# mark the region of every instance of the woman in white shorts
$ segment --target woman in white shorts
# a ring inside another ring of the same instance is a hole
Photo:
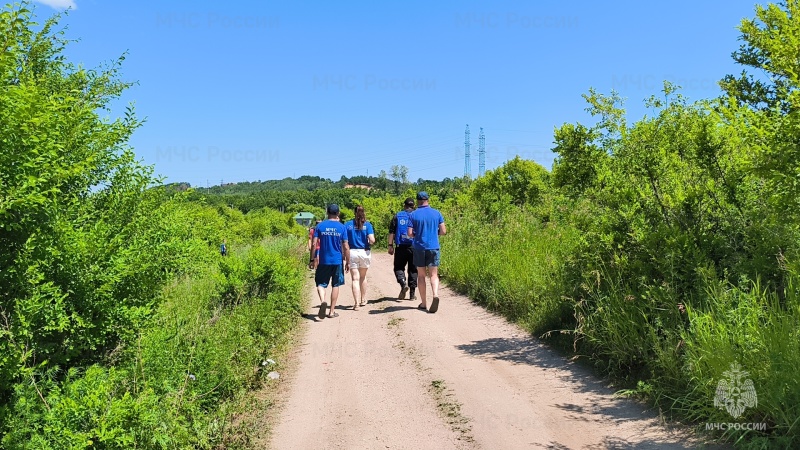
[[[370,265],[371,255],[370,248],[375,242],[374,229],[371,223],[366,220],[364,207],[360,205],[356,207],[354,219],[349,221],[345,224],[347,231],[348,241],[350,248],[350,271],[352,282],[352,287],[354,302],[354,310],[358,310],[358,306],[364,306],[367,304],[366,297],[367,283],[366,281],[367,271]]]

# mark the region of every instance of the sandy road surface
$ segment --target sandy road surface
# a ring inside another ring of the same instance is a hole
[[[339,298],[338,318],[313,321],[318,303],[315,292],[310,294],[304,341],[296,354],[299,360],[271,440],[272,449],[505,449],[528,448],[570,449],[695,449],[699,443],[686,431],[661,425],[656,415],[635,402],[614,398],[605,383],[538,343],[517,327],[475,305],[446,288],[440,292],[441,306],[435,315],[416,310],[417,301],[395,301],[399,289],[392,272],[390,255],[373,253],[368,306],[353,312],[349,274]]]

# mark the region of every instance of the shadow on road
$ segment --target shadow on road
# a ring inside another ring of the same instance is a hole
[[[492,358],[520,364],[532,365],[545,368],[558,368],[563,369],[574,365],[558,354],[533,338],[527,337],[499,338],[486,339],[456,346],[460,350],[474,356]]]
[[[574,392],[586,393],[590,395],[590,402],[588,406],[565,402],[551,406],[569,413],[567,419],[575,421],[606,423],[610,424],[645,419],[657,420],[657,414],[644,404],[630,399],[614,398],[614,391],[607,381],[600,379],[588,368],[569,359],[531,337],[519,337],[505,338],[495,337],[455,346],[462,352],[480,358],[501,360],[539,368],[560,379]],[[590,449],[688,449],[697,447],[697,442],[677,443],[671,440],[666,442],[641,435],[642,441],[631,442],[617,438],[608,438]],[[553,442],[542,448],[555,449],[568,448],[559,443]],[[706,448],[726,448],[707,444]]]
[[[368,304],[375,304],[389,301],[394,302],[399,302],[399,300],[395,297],[383,297],[378,299],[372,300],[368,300]]]
[[[613,390],[588,369],[570,360],[531,337],[514,337],[510,338],[494,337],[466,344],[457,345],[456,348],[470,355],[482,358],[488,358],[509,361],[513,363],[533,366],[543,369],[557,369],[556,374],[573,388],[575,392],[597,393],[603,395],[613,395]]]
[[[600,443],[582,448],[588,450],[605,450],[609,449],[622,450],[682,450],[695,449],[696,445],[686,445],[678,443],[674,443],[664,442],[652,439],[646,439],[635,442],[617,438],[606,438]],[[567,450],[571,448],[558,442],[551,442],[548,444],[535,444],[536,447],[552,450]],[[704,446],[705,449],[716,448]]]
[[[375,309],[370,309],[369,314],[373,315],[390,313],[404,310],[415,309],[415,306],[411,306],[410,302],[406,300],[399,300],[395,297],[381,297],[383,298],[368,301],[369,305],[377,304],[385,302],[391,302],[394,306],[388,306],[383,308]],[[406,305],[404,306],[404,302]]]
[[[398,305],[380,309],[370,310],[368,314],[384,314],[389,313],[406,310],[413,310],[417,309],[416,306],[405,306]]]

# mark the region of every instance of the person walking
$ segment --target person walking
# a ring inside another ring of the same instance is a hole
[[[394,215],[389,225],[388,246],[388,254],[394,256],[394,272],[398,283],[401,287],[398,299],[403,300],[410,290],[410,300],[416,300],[415,291],[417,286],[418,276],[417,270],[413,260],[413,241],[408,235],[408,229],[410,225],[410,216],[414,209],[414,199],[410,197],[404,200],[403,210]],[[406,268],[408,273],[408,283],[406,280]]]
[[[316,260],[316,264],[319,264],[318,257],[319,256],[320,240],[317,240],[315,249],[311,256],[308,267],[312,271]],[[309,233],[307,245],[307,250],[311,252],[312,246],[313,238],[315,234],[316,227],[323,221],[317,219],[314,226],[309,229]]]
[[[317,225],[312,240],[310,253],[310,262],[316,270],[315,275],[316,290],[320,300],[320,306],[318,314],[319,319],[338,317],[335,308],[339,292],[339,287],[344,284],[344,272],[349,272],[349,248],[347,238],[347,231],[345,227],[339,220],[339,206],[331,203],[327,208],[328,219]],[[332,284],[330,300],[330,310],[326,316],[328,305],[325,301],[325,291],[329,284]],[[318,262],[314,257],[317,241],[320,242],[319,249]]]
[[[417,192],[417,209],[410,216],[411,224],[408,229],[408,234],[413,240],[413,260],[418,272],[418,286],[422,303],[417,308],[433,313],[437,312],[439,305],[439,299],[438,294],[439,284],[438,267],[440,263],[440,253],[439,236],[446,235],[446,228],[442,214],[429,206],[429,196],[426,191]],[[432,298],[431,307],[427,309],[426,282],[426,275],[430,278]]]
[[[223,257],[228,255],[228,249],[226,241],[226,239],[223,239],[222,243],[220,246],[220,252]]]
[[[358,205],[355,211],[355,218],[346,223],[347,234],[349,249],[349,261],[352,284],[352,289],[354,301],[354,310],[358,310],[359,306],[366,306],[367,302],[366,298],[367,284],[367,272],[370,266],[371,258],[371,247],[375,242],[375,238],[373,225],[367,221],[364,206]]]

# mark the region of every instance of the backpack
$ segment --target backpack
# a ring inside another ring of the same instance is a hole
[[[395,245],[411,245],[413,241],[407,236],[407,231],[411,224],[410,215],[407,211],[401,211],[396,214],[397,224],[397,228],[395,232]]]

